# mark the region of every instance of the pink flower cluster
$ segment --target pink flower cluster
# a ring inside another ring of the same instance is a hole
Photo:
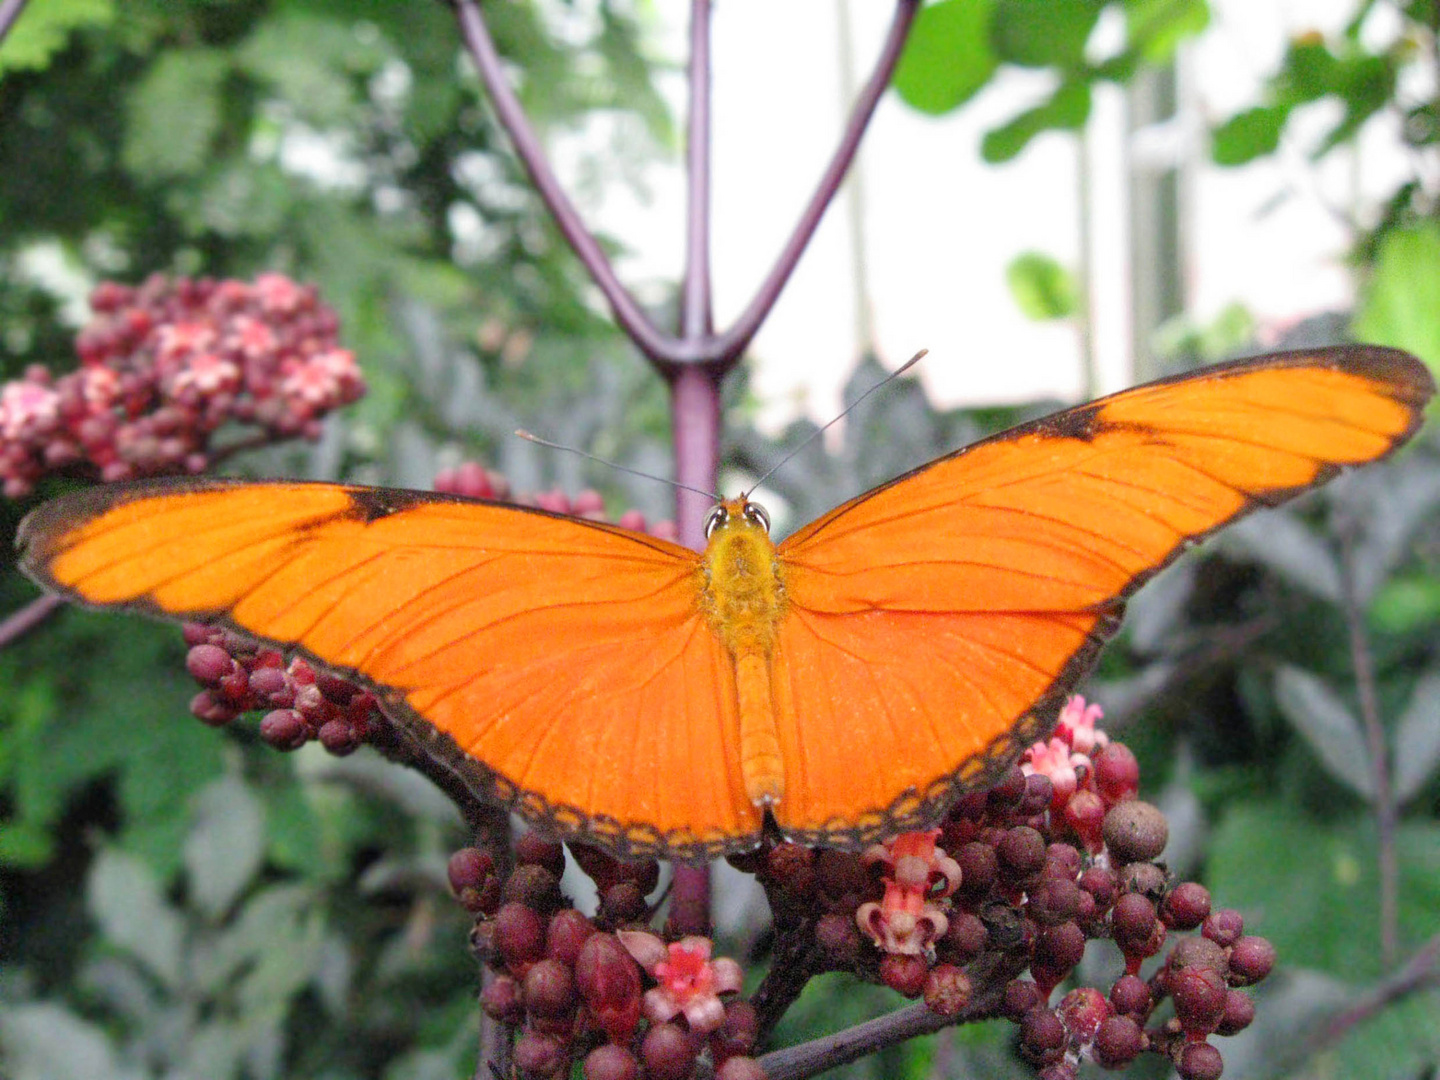
[[[884,894],[879,904],[873,901],[860,904],[855,916],[857,925],[886,953],[918,956],[932,953],[934,944],[949,928],[944,908],[935,902],[951,895],[961,884],[960,866],[935,844],[942,830],[936,829],[902,834],[866,850],[865,861],[870,864],[885,863],[889,871],[883,876]]]
[[[154,275],[138,288],[104,282],[91,294],[92,319],[75,340],[81,368],[57,378],[38,365],[0,389],[0,481],[7,496],[22,497],[43,476],[56,471],[110,481],[160,474],[201,471],[223,452],[211,439],[225,425],[258,427],[262,441],[294,437],[317,438],[325,413],[359,398],[366,389],[352,352],[337,346],[337,318],[314,291],[280,274],[262,274],[254,282],[174,279]]]
[[[1024,775],[1040,774],[1049,778],[1053,788],[1051,812],[1064,820],[1084,842],[1091,855],[1098,854],[1104,846],[1102,825],[1106,811],[1117,803],[1136,796],[1140,772],[1132,754],[1118,743],[1111,752],[1109,736],[1095,726],[1104,714],[1099,704],[1089,704],[1079,695],[1073,695],[1062,709],[1057,726],[1049,739],[1034,744],[1020,759]]]
[[[729,957],[711,960],[712,944],[708,938],[693,936],[668,944],[651,932],[621,929],[616,935],[636,962],[657,982],[657,986],[647,991],[642,1000],[645,1015],[653,1022],[664,1023],[683,1013],[690,1031],[703,1035],[717,1030],[726,1016],[719,994],[738,993],[744,980],[739,964]]]

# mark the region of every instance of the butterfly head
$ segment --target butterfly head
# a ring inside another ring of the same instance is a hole
[[[770,519],[768,513],[760,504],[752,502],[743,496],[735,499],[723,500],[711,508],[707,515],[705,523],[705,534],[707,541],[728,530],[746,529],[757,530],[768,536],[770,528]]]

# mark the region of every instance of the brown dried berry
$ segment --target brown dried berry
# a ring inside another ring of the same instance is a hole
[[[1161,854],[1168,840],[1168,824],[1162,812],[1151,804],[1135,799],[1117,804],[1105,814],[1103,826],[1104,843],[1117,863],[1124,863],[1152,860]]]

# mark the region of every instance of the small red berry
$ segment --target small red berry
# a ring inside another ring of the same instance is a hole
[[[1236,1034],[1246,1028],[1253,1022],[1255,1014],[1254,1000],[1247,994],[1242,991],[1233,989],[1227,992],[1224,1013],[1216,1029],[1217,1034],[1228,1036]]]
[[[1111,742],[1097,751],[1092,757],[1095,787],[1108,806],[1137,796],[1139,787],[1139,765],[1133,753],[1123,743]]]
[[[639,1072],[639,1062],[629,1050],[609,1042],[590,1052],[585,1059],[582,1069],[583,1080],[638,1080]]]
[[[1118,863],[1126,863],[1152,860],[1162,852],[1168,840],[1168,824],[1162,812],[1151,804],[1138,800],[1129,800],[1113,806],[1104,816],[1103,831],[1105,845]]]
[[[1231,948],[1229,960],[1230,964],[1230,983],[1235,986],[1250,986],[1264,979],[1271,972],[1277,957],[1276,949],[1266,938],[1255,936],[1244,936],[1237,940]]]
[[[1128,1064],[1136,1058],[1144,1048],[1144,1033],[1139,1025],[1131,1016],[1110,1016],[1102,1022],[1094,1040],[1093,1051],[1096,1061],[1105,1068],[1116,1069]]]
[[[1019,1044],[1021,1054],[1033,1064],[1040,1065],[1058,1061],[1063,1054],[1068,1038],[1068,1033],[1062,1021],[1052,1009],[1036,1008],[1027,1013],[1021,1022]]]
[[[1184,1080],[1218,1080],[1223,1071],[1223,1060],[1218,1049],[1206,1042],[1187,1042],[1181,1048],[1177,1056],[1176,1065],[1177,1074]]]
[[[887,954],[881,959],[879,971],[880,980],[892,989],[908,998],[919,998],[925,989],[928,972],[926,962],[922,957],[896,954]]]
[[[941,1016],[952,1017],[958,1016],[970,1002],[973,991],[971,980],[963,970],[951,964],[939,964],[928,973],[923,990],[926,1005],[933,1012]]]
[[[640,1056],[644,1064],[648,1080],[687,1080],[694,1065],[700,1048],[697,1039],[688,1031],[673,1023],[653,1024],[642,1042]]]
[[[1233,909],[1218,909],[1211,912],[1204,922],[1202,929],[1203,936],[1224,947],[1232,946],[1244,933],[1244,920],[1240,912]]]
[[[1210,912],[1210,895],[1208,890],[1195,882],[1183,882],[1169,891],[1162,902],[1159,915],[1170,929],[1190,930],[1200,926]]]

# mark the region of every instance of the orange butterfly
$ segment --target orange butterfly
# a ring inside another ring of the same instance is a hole
[[[1117,627],[1125,598],[1191,543],[1256,507],[1274,505],[1391,451],[1417,431],[1435,383],[1417,359],[1392,349],[1351,347],[1266,356],[1153,383],[1014,428],[930,463],[836,508],[775,546],[763,509],[742,496],[712,510],[704,553],[608,524],[439,494],[327,484],[188,479],[103,486],[58,499],[31,513],[19,530],[23,570],[45,587],[77,601],[229,626],[344,672],[377,693],[388,714],[443,758],[471,788],[561,836],[585,839],[619,854],[703,858],[756,845],[771,814],[781,832],[802,843],[855,846],[933,821],[959,792],[983,786],[1054,725],[1059,705]]]

